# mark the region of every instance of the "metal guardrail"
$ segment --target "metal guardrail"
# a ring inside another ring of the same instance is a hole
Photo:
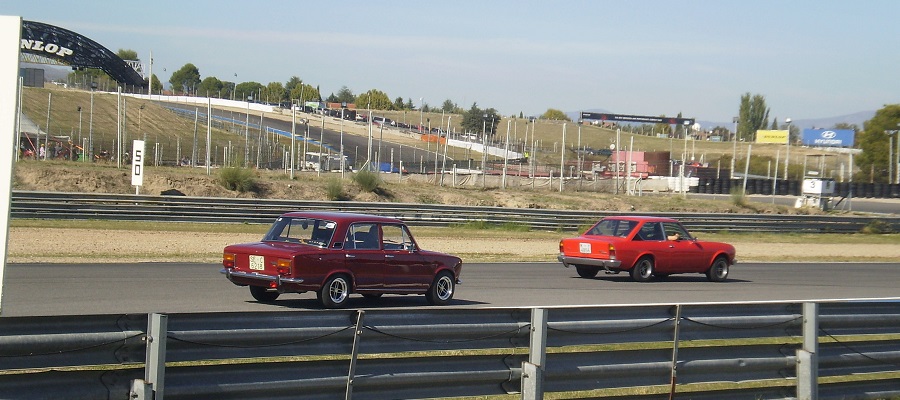
[[[311,399],[357,398],[378,399],[484,396],[521,393],[524,399],[540,398],[545,393],[567,392],[579,397],[622,399],[666,398],[670,391],[695,399],[839,399],[875,399],[900,397],[900,302],[892,301],[854,302],[717,304],[485,309],[446,309],[437,308],[229,313],[106,315],[0,318],[0,394],[7,399],[57,398],[78,399],[173,399],[218,398],[264,399],[284,397]]]
[[[574,231],[584,229],[603,217],[611,215],[636,214],[606,211],[583,211],[398,203],[219,198],[49,192],[12,191],[11,214],[12,218],[98,220],[124,220],[215,223],[251,223],[268,224],[284,212],[296,210],[324,210],[367,213],[400,218],[411,225],[444,226],[478,221],[493,224],[521,224],[537,229]],[[893,231],[900,231],[900,216],[827,216],[759,214],[663,213],[639,213],[677,218],[693,231],[700,232],[734,231],[745,232],[800,232],[823,233],[854,233],[876,220],[889,225]]]

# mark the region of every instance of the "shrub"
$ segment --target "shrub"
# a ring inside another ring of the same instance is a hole
[[[326,186],[326,194],[328,199],[332,201],[338,201],[345,200],[346,198],[343,188],[343,185],[341,179],[336,177],[332,177],[334,178],[329,179]]]
[[[235,190],[242,193],[247,192],[257,192],[259,188],[256,178],[252,170],[241,168],[230,167],[221,169],[219,176],[220,184],[228,190]]]
[[[747,198],[743,189],[739,187],[731,188],[730,194],[732,203],[736,206],[743,207],[747,207],[748,203]]]
[[[373,172],[366,170],[362,170],[357,173],[353,175],[352,179],[362,190],[366,192],[370,192],[375,193],[379,188],[380,180],[377,174]]]
[[[882,220],[874,219],[861,229],[861,233],[872,234],[886,234],[893,233],[892,225]]]

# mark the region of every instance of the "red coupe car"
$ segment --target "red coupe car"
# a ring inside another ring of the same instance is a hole
[[[462,261],[456,256],[420,249],[405,223],[397,219],[370,215],[332,212],[290,212],[279,217],[260,242],[230,245],[224,249],[222,273],[236,285],[247,286],[255,299],[262,302],[272,302],[282,293],[315,291],[319,300],[327,309],[345,306],[351,293],[357,293],[368,298],[377,298],[384,294],[424,294],[429,304],[442,305],[449,303],[452,298],[461,273]]]
[[[724,243],[700,241],[690,235],[681,223],[675,219],[658,217],[620,216],[604,218],[579,237],[560,240],[558,260],[566,267],[574,266],[580,277],[594,278],[601,269],[610,274],[627,270],[634,281],[645,282],[655,277],[662,278],[672,274],[689,273],[704,273],[710,281],[719,282],[727,279],[730,266],[736,263],[734,246]]]

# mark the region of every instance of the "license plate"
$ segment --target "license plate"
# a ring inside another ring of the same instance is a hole
[[[591,244],[589,243],[579,243],[579,249],[580,253],[586,254],[590,254],[591,252]]]
[[[256,255],[249,255],[249,270],[259,270],[261,271],[265,269],[264,262],[264,257]]]

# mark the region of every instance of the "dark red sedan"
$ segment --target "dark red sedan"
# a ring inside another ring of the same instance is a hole
[[[230,245],[224,248],[222,273],[236,285],[247,286],[255,299],[262,302],[272,302],[282,293],[316,292],[318,300],[327,308],[337,308],[345,306],[351,293],[357,293],[368,298],[376,298],[386,294],[423,294],[431,305],[444,305],[450,302],[458,284],[462,266],[462,260],[456,256],[420,249],[405,223],[397,219],[371,215],[333,212],[290,212],[279,217],[260,242]]]
[[[566,267],[574,266],[579,276],[586,278],[595,277],[600,270],[610,273],[628,272],[634,281],[645,282],[655,277],[662,278],[672,274],[689,273],[701,273],[706,275],[708,280],[717,282],[726,280],[729,272],[729,267],[735,263],[735,247],[726,243],[701,241],[691,236],[682,224],[675,219],[658,217],[620,216],[604,218],[580,236],[560,240],[558,260]]]

